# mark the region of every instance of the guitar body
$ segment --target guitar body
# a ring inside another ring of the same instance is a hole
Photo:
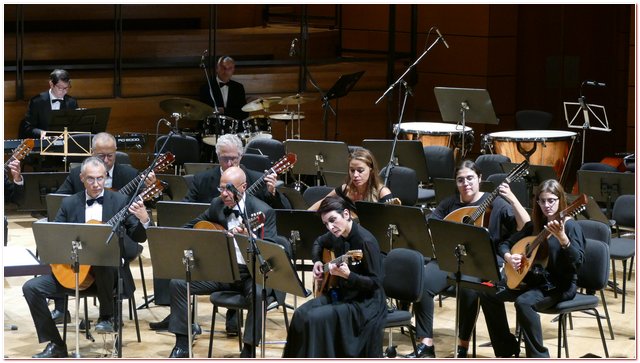
[[[545,261],[541,261],[546,258],[546,254],[541,252],[546,248],[544,244],[534,245],[533,243],[538,236],[528,236],[518,241],[511,249],[511,254],[520,254],[522,257],[520,268],[516,271],[509,263],[505,263],[505,274],[507,282],[507,286],[511,289],[516,289],[530,270],[537,260],[544,265],[546,265]]]
[[[196,229],[201,229],[218,230],[222,230],[222,231],[226,230],[222,225],[208,221],[203,220],[196,223],[193,228]]]
[[[475,206],[470,206],[466,207],[463,207],[449,213],[444,219],[444,220],[448,221],[474,225],[479,227],[483,226],[484,219],[487,214],[483,213],[472,223],[471,216],[479,207]]]
[[[51,264],[50,266],[55,279],[64,287],[68,289],[75,289],[75,274],[73,270],[73,266],[70,264]],[[84,290],[91,286],[94,281],[94,277],[91,273],[91,265],[79,265],[78,280],[79,290]],[[103,224],[101,221],[91,220],[86,223],[89,224]]]
[[[322,295],[335,285],[335,276],[332,276],[329,272],[325,272],[322,279],[315,281],[314,298]],[[336,258],[333,251],[327,249],[323,249],[323,263],[328,263]]]

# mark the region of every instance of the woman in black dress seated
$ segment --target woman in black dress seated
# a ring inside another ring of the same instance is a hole
[[[354,264],[349,262],[338,264],[330,263],[327,278],[331,275],[336,280],[334,287],[302,305],[295,311],[289,328],[287,341],[283,354],[285,358],[299,358],[320,357],[324,358],[341,357],[350,358],[381,357],[383,330],[387,310],[385,294],[382,287],[383,273],[382,258],[377,241],[371,233],[353,221],[345,200],[337,196],[328,196],[322,202],[317,210],[329,232],[315,239],[312,249],[314,278],[318,280],[323,278],[323,264],[322,260],[323,249],[331,250],[338,257],[355,250],[361,250],[361,259]]]

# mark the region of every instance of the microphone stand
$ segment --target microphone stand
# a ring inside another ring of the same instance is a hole
[[[253,330],[252,343],[256,343],[257,331],[257,294],[255,293],[257,288],[256,277],[256,266],[259,262],[261,272],[265,275],[271,270],[270,266],[264,259],[258,247],[250,225],[246,205],[246,197],[245,200],[245,209],[241,208],[239,203],[241,198],[239,197],[237,192],[232,191],[233,196],[237,206],[243,219],[243,223],[247,231],[248,235],[249,247],[248,252],[251,256],[252,295],[252,308],[254,318],[252,322],[252,326]],[[262,293],[262,305],[261,313],[263,313],[266,308],[266,290],[263,284]],[[256,358],[256,344],[252,344],[251,358]],[[263,355],[264,353],[264,344],[263,342],[262,347]],[[263,315],[262,320],[266,319]],[[260,339],[264,340],[264,336]]]
[[[123,259],[124,253],[124,240],[125,231],[123,223],[127,217],[129,208],[137,198],[141,188],[149,174],[154,169],[157,164],[159,157],[166,146],[169,140],[175,133],[173,129],[172,129],[162,146],[158,151],[151,165],[144,174],[142,179],[138,182],[137,186],[130,199],[125,210],[127,210],[122,218],[115,223],[105,243],[109,244],[114,234],[117,233],[120,252],[120,265],[117,272],[117,301],[116,312],[118,315],[117,322],[118,328],[116,346],[118,353],[118,358],[122,358],[122,317],[123,281],[121,271],[124,267],[124,263]]]
[[[407,68],[403,74],[401,74],[397,80],[389,86],[387,90],[376,100],[375,104],[377,104],[394,88],[401,83],[405,86],[404,99],[403,101],[397,126],[394,131],[394,141],[393,143],[389,162],[385,171],[384,181],[384,185],[387,186],[389,175],[392,167],[395,165],[394,160],[394,155],[399,133],[408,95],[411,92],[403,79],[426,55],[438,42],[442,38],[437,37],[429,47]]]
[[[592,112],[587,103],[583,94],[583,87],[586,82],[587,81],[583,81],[580,86],[580,95],[578,99],[578,102],[584,118],[584,123],[582,127],[582,146],[581,165],[584,164],[585,147],[586,139],[586,132],[590,127],[590,123],[589,112]]]

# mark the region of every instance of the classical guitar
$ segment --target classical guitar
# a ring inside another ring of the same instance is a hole
[[[491,204],[499,194],[499,185],[491,193],[479,206],[473,206],[463,207],[449,213],[444,219],[444,220],[479,226],[483,226],[484,215],[487,210],[491,205]],[[525,160],[514,168],[507,176],[504,181],[504,182],[508,184],[517,179],[527,172],[529,165],[528,161]]]
[[[292,153],[288,153],[279,160],[257,180],[253,184],[247,188],[246,192],[250,195],[254,195],[265,183],[264,178],[271,173],[280,174],[285,172],[292,168],[295,164],[297,160],[296,154]]]
[[[34,147],[35,142],[34,139],[24,139],[21,143],[17,148],[13,150],[12,156],[5,162],[4,167],[5,172],[8,176],[11,172],[9,166],[12,161],[17,160],[21,160],[25,158],[31,151]]]
[[[254,232],[260,228],[264,226],[265,216],[263,212],[258,212],[252,214],[249,218],[249,224],[251,228],[252,232]],[[204,220],[196,223],[193,228],[196,229],[205,229],[225,231],[227,230],[221,225],[217,223]]]
[[[354,265],[359,263],[363,257],[363,253],[362,250],[350,250],[336,259],[333,251],[327,249],[323,249],[323,271],[324,275],[322,279],[315,281],[315,285],[314,296],[317,297],[323,294],[336,285],[335,278],[337,278],[329,273],[329,265],[331,264],[340,265],[344,263],[349,263]]]
[[[511,249],[511,254],[518,254],[522,255],[520,267],[517,270],[513,268],[511,264],[505,262],[505,273],[507,281],[507,285],[510,289],[514,289],[518,287],[534,263],[540,246],[546,244],[550,233],[548,230],[545,229],[536,236],[528,236],[518,241]],[[565,209],[561,211],[555,220],[563,220],[568,217],[572,217],[584,210],[588,201],[586,195],[583,194]]]
[[[171,166],[175,159],[175,156],[170,152],[168,152],[160,155],[156,164],[153,169],[154,173],[158,174],[166,169]],[[123,194],[128,195],[132,192],[138,187],[138,183],[141,182],[141,178],[136,177],[119,190],[118,191]],[[142,175],[146,175],[150,171],[151,167],[149,167],[139,174]]]
[[[75,289],[75,276],[72,265],[68,264],[52,264],[51,269],[54,276],[59,283],[66,288],[71,289]],[[79,290],[85,290],[93,283],[94,279],[93,275],[91,273],[91,265],[79,265],[79,270],[78,274],[79,280]],[[155,184],[148,187],[138,196],[142,201],[150,200],[156,197],[164,188],[164,183],[158,180]],[[126,206],[105,223],[113,226],[128,214],[128,209]],[[87,224],[103,224],[103,222],[94,220],[89,220]]]

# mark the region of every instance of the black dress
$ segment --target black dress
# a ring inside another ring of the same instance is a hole
[[[337,257],[349,250],[362,249],[363,257],[359,264],[349,266],[351,272],[347,280],[339,278],[338,294],[340,298],[338,302],[332,303],[330,297],[325,295],[312,299],[301,306],[295,311],[289,329],[286,345],[282,356],[286,358],[322,358],[343,357],[348,358],[381,357],[383,329],[387,311],[385,295],[382,286],[383,274],[382,257],[379,250],[378,243],[371,233],[354,222],[351,231],[347,238],[337,238],[329,232],[319,237],[314,243],[312,252],[314,262],[321,260],[322,248],[332,249]]]

